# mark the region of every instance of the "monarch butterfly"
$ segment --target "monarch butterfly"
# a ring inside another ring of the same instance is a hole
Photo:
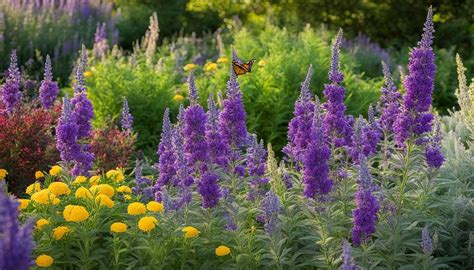
[[[243,75],[251,71],[252,66],[256,60],[255,59],[251,59],[253,60],[250,60],[246,63],[239,63],[239,62],[234,60],[232,63],[234,73],[238,76],[241,75]]]

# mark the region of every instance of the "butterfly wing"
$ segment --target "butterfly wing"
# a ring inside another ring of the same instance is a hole
[[[249,61],[248,62],[243,64],[243,65],[247,71],[247,72],[251,72],[252,65],[253,65],[256,60],[254,59],[253,59]]]
[[[241,64],[236,61],[234,61],[232,62],[233,66],[233,70],[234,72],[237,76],[242,75],[248,72],[248,68],[245,66],[244,65],[246,64]]]

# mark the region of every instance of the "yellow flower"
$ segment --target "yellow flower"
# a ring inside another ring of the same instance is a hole
[[[262,59],[262,60],[259,61],[258,64],[259,67],[262,67],[266,65],[266,61]]]
[[[190,63],[188,64],[187,64],[183,67],[184,71],[188,72],[189,71],[193,70],[197,67],[196,64]]]
[[[32,195],[34,193],[35,193],[41,190],[41,186],[39,182],[36,182],[28,186],[25,192],[27,193],[25,194]]]
[[[145,213],[146,209],[144,204],[139,202],[135,202],[128,205],[127,211],[129,215],[140,215]]]
[[[84,73],[84,77],[88,78],[92,76],[94,74],[90,71],[85,71]]]
[[[20,204],[18,207],[19,210],[25,209],[29,204],[30,200],[28,199],[19,199],[17,200],[21,203]]]
[[[5,169],[0,169],[0,180],[1,180],[5,179],[8,174],[7,170]]]
[[[58,203],[59,203],[59,201],[56,197],[56,195],[52,193],[49,189],[43,189],[45,190],[41,190],[31,195],[31,200],[32,200],[37,203],[42,204],[47,204],[51,203],[54,205]]]
[[[63,216],[66,221],[71,222],[80,222],[85,220],[89,217],[89,213],[85,207],[76,205],[67,205],[64,210],[63,212]]]
[[[49,174],[53,176],[57,176],[62,172],[62,168],[60,166],[56,165],[54,166],[50,169]]]
[[[80,184],[81,183],[85,183],[87,181],[87,177],[79,175],[79,177],[78,175],[72,183],[74,185]]]
[[[126,186],[122,185],[124,186],[121,186],[117,188],[117,192],[122,193],[132,193],[132,191],[130,187]]]
[[[96,203],[99,203],[100,206],[104,206],[110,208],[114,207],[114,201],[108,197],[109,196],[103,194],[99,194],[95,199]]]
[[[229,254],[230,254],[231,251],[229,247],[225,246],[224,246],[220,245],[222,246],[217,247],[215,251],[215,254],[218,256],[225,256]]]
[[[197,228],[191,226],[187,226],[182,229],[182,232],[184,232],[184,238],[193,238],[198,236],[200,232],[200,231],[196,229]]]
[[[36,171],[35,174],[35,178],[38,179],[45,177],[44,176],[43,172],[39,171]]]
[[[51,203],[53,204],[51,205],[56,205],[60,203],[60,199],[58,198],[54,198]]]
[[[131,195],[127,194],[125,195],[124,196],[125,200],[131,200],[132,199]]]
[[[58,196],[66,194],[69,194],[71,191],[66,183],[60,182],[53,182],[49,185],[48,189],[55,195]]]
[[[66,226],[59,226],[54,229],[53,230],[53,237],[55,240],[59,240],[63,238],[65,234],[69,233],[70,231],[70,229]]]
[[[51,256],[43,254],[36,258],[35,262],[38,267],[49,267],[53,264],[54,260]]]
[[[99,184],[101,185],[92,186],[90,189],[91,192],[95,194],[102,194],[111,197],[113,196],[115,192],[113,187],[107,184]]]
[[[227,63],[228,62],[228,58],[226,57],[220,57],[215,61],[218,63]]]
[[[86,188],[85,187],[81,187],[77,189],[75,193],[75,197],[78,199],[92,199],[93,197],[92,193]]]
[[[173,98],[174,101],[179,102],[183,101],[185,99],[184,96],[180,95],[181,94],[176,94]]]
[[[90,176],[89,183],[92,187],[93,186],[97,185],[100,181],[100,176],[96,175],[91,177]]]
[[[122,171],[118,170],[110,170],[106,173],[106,177],[112,179],[115,183],[122,182],[124,180],[124,176],[122,172]]]
[[[143,231],[146,232],[148,232],[152,230],[156,227],[156,225],[158,222],[156,218],[151,216],[145,216],[140,219],[138,223],[138,228]]]
[[[118,233],[123,233],[127,231],[127,225],[124,223],[120,222],[116,222],[112,224],[111,223],[110,230],[111,232]]]
[[[38,230],[42,230],[44,226],[46,226],[51,223],[46,219],[42,218],[43,219],[39,219],[36,223],[36,227]]]
[[[216,63],[210,62],[208,63],[206,63],[204,67],[204,71],[207,72],[212,72],[217,70],[218,66]]]
[[[150,201],[146,206],[147,210],[148,210],[152,212],[161,212],[165,209],[164,208],[163,204],[155,201]]]

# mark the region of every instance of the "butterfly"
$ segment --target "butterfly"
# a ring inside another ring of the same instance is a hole
[[[240,63],[237,61],[232,61],[232,65],[234,73],[238,76],[241,75],[243,75],[251,71],[252,66],[256,60],[255,59],[251,59],[253,60],[250,60],[246,63]]]

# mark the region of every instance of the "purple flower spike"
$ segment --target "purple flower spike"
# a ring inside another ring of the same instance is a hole
[[[96,29],[94,42],[93,49],[94,57],[97,58],[104,58],[109,48],[108,41],[107,42],[106,24],[102,22],[102,25],[98,25]]]
[[[124,130],[130,133],[133,131],[133,117],[130,112],[128,104],[126,97],[123,97],[123,101],[122,118],[121,120],[122,130]]]
[[[218,165],[225,169],[229,161],[229,146],[223,141],[221,133],[219,131],[219,111],[215,103],[211,92],[208,101],[208,110],[207,114],[208,120],[206,124],[206,140],[208,144],[209,150],[209,156],[210,162]]]
[[[12,50],[10,60],[10,64],[9,68],[7,72],[7,77],[5,82],[0,91],[1,96],[1,100],[5,107],[7,112],[10,113],[18,106],[20,102],[22,97],[22,93],[20,90],[20,71],[18,67],[16,50]]]
[[[303,181],[305,186],[304,195],[309,198],[315,198],[316,194],[323,195],[328,194],[331,190],[333,184],[332,180],[328,177],[329,169],[328,161],[330,157],[330,150],[324,133],[321,115],[319,100],[316,100],[312,125],[309,135],[310,138],[308,148],[304,156],[303,169]]]
[[[343,33],[342,29],[339,29],[338,33],[332,46],[332,53],[331,64],[329,74],[329,80],[336,84],[342,82],[344,78],[342,72],[340,72],[339,67],[339,60],[340,48],[342,43],[342,39]]]
[[[246,164],[251,180],[250,184],[252,189],[249,193],[250,199],[254,199],[258,196],[265,193],[264,187],[269,183],[269,178],[265,177],[266,167],[266,160],[267,152],[263,145],[263,140],[261,140],[259,144],[256,135],[252,135],[250,138],[250,145],[247,151],[247,157]]]
[[[311,128],[314,111],[314,104],[309,86],[313,69],[312,65],[310,65],[305,79],[301,86],[301,90],[299,98],[295,103],[294,116],[290,122],[288,128],[288,145],[283,150],[289,157],[294,159],[297,162],[303,162],[303,157],[308,145],[309,137],[307,133]]]
[[[217,205],[218,204],[221,193],[219,186],[217,183],[218,177],[215,173],[208,171],[202,175],[202,177],[198,184],[198,191],[201,195],[203,198],[203,207],[206,208],[211,208]]]
[[[421,41],[417,44],[420,48],[431,49],[431,48],[433,37],[434,32],[435,32],[433,24],[433,12],[432,7],[431,5],[428,11],[426,20],[424,24],[423,32]]]
[[[85,91],[86,90],[85,85],[85,81],[84,74],[88,62],[87,57],[87,50],[85,46],[86,45],[82,45],[81,56],[78,66],[76,68],[76,82],[73,86],[74,90],[74,93],[81,93]]]
[[[279,221],[279,215],[282,209],[282,205],[280,200],[278,196],[274,193],[273,189],[270,189],[266,196],[261,203],[260,210],[264,213],[257,217],[258,220],[264,223],[265,232],[270,235],[278,229]]]
[[[430,254],[433,252],[433,247],[432,240],[430,236],[429,231],[427,226],[425,226],[422,230],[422,239],[421,246],[424,253],[429,255]]]
[[[191,105],[198,104],[198,94],[197,89],[195,84],[195,80],[192,71],[189,76],[188,82],[189,86],[189,97]]]
[[[158,164],[155,164],[155,169],[159,170],[159,176],[156,182],[155,188],[155,192],[157,191],[162,187],[170,183],[176,172],[174,164],[175,164],[175,157],[173,145],[172,140],[172,134],[173,132],[169,116],[169,109],[167,108],[164,113],[163,120],[162,132],[157,154],[158,154],[159,158]]]
[[[356,270],[358,269],[356,265],[353,260],[352,255],[352,251],[350,243],[346,240],[344,240],[343,245],[342,260],[342,264],[340,268],[340,270]]]
[[[58,85],[53,79],[52,69],[50,57],[48,54],[46,57],[44,77],[39,90],[40,100],[41,98],[42,106],[46,109],[50,109],[56,99],[59,92],[59,88]]]
[[[72,112],[72,106],[66,95],[63,99],[63,103],[61,116],[58,121],[56,128],[56,146],[60,154],[61,159],[64,163],[68,164],[74,161],[77,154],[80,150],[80,147],[77,141],[78,126],[77,126],[75,118]]]
[[[143,202],[147,202],[154,199],[154,196],[152,184],[152,180],[143,176],[142,171],[142,165],[143,161],[139,159],[137,159],[135,168],[134,172],[135,178],[135,187],[132,188],[132,191],[136,194],[140,196]]]
[[[436,123],[434,135],[431,137],[425,149],[425,155],[426,161],[429,167],[434,169],[438,169],[441,167],[444,162],[444,157],[441,151],[441,144],[440,146],[441,140],[440,123],[437,121]]]
[[[388,66],[385,62],[382,62],[385,83],[381,90],[382,94],[381,99],[382,114],[381,112],[380,120],[381,128],[386,131],[390,133],[394,131],[394,124],[400,111],[400,105],[401,95],[394,83]]]

